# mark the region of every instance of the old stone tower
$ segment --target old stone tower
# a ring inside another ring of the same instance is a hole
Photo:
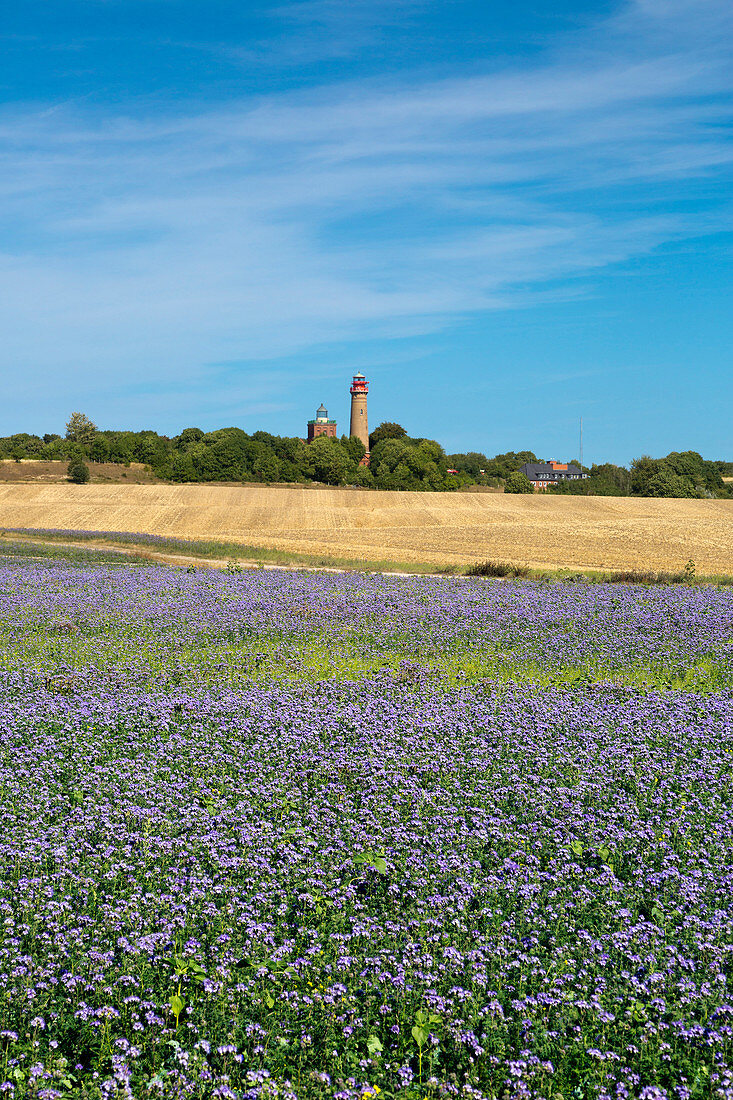
[[[359,438],[365,447],[368,457],[369,451],[369,435],[367,409],[368,382],[363,374],[358,373],[353,376],[352,384],[350,389],[351,401],[350,436],[355,436]]]
[[[322,403],[316,412],[316,418],[308,421],[307,428],[307,442],[311,442],[317,437],[321,435],[335,438],[337,433],[337,424],[335,420],[329,419],[327,410]]]

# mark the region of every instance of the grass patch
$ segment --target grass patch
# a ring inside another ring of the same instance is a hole
[[[93,547],[71,547],[62,545],[48,544],[42,542],[1,539],[0,544],[0,560],[27,559],[61,561],[82,564],[117,564],[121,565],[138,564],[149,564],[149,559],[142,553],[138,554]]]
[[[301,553],[252,545],[216,540],[192,540],[130,532],[62,529],[7,528],[0,531],[0,538],[22,535],[34,540],[51,543],[87,542],[99,545],[106,543],[121,546],[128,546],[159,554],[173,555],[226,562],[231,571],[253,565],[290,565],[317,568],[331,568],[365,572],[402,572],[418,574],[432,574],[441,571],[442,567],[434,563],[418,563],[387,559],[360,560],[348,557]]]
[[[109,555],[108,561],[154,562],[157,554],[225,563],[228,571],[235,572],[256,566],[301,567],[307,569],[329,569],[370,573],[403,573],[415,575],[432,575],[519,579],[534,581],[583,582],[653,586],[700,583],[728,587],[733,586],[733,576],[697,574],[695,563],[690,561],[676,572],[630,569],[613,571],[589,569],[580,571],[566,568],[541,569],[507,561],[489,559],[468,565],[407,562],[393,559],[355,559],[346,556],[311,554],[218,540],[195,540],[133,532],[62,529],[0,528],[0,556],[6,556],[1,547],[20,543],[17,537],[23,536],[23,549],[10,556],[36,556],[31,548],[46,544],[58,544],[59,553],[47,555],[66,560],[90,561],[104,559],[77,557],[69,543],[83,542]],[[113,556],[115,547],[128,547],[140,553]]]

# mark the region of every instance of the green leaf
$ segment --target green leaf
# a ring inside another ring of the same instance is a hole
[[[416,1026],[412,1026],[411,1033],[419,1048],[422,1048],[427,1040],[429,1032],[426,1027]]]
[[[265,995],[265,1002],[269,1010],[274,1009],[275,1003],[274,999],[269,993]]]
[[[371,862],[371,865],[380,873],[385,873],[387,869],[387,865],[385,859],[380,856],[375,856]]]
[[[598,854],[602,861],[607,864],[609,860],[610,854],[610,849],[606,846],[600,846],[598,849]]]
[[[370,1055],[381,1053],[383,1049],[383,1045],[377,1036],[370,1035],[367,1040],[367,1047]]]
[[[582,856],[584,849],[582,842],[578,840],[573,840],[570,845],[570,848],[574,855],[578,856],[578,857]]]
[[[183,1010],[185,1006],[185,1002],[178,994],[174,994],[170,999],[169,1003],[174,1014],[177,1018]]]

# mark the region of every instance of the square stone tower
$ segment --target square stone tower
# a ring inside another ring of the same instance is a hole
[[[318,436],[323,435],[335,438],[337,433],[337,424],[335,420],[329,419],[327,410],[322,403],[316,412],[316,418],[308,421],[307,428],[308,432],[307,437],[307,442],[311,442]]]

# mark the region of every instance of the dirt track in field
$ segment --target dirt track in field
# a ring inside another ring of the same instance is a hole
[[[518,496],[499,494],[397,493],[328,489],[244,487],[206,485],[0,484],[0,526],[139,532],[194,539],[214,539],[295,552],[372,561],[385,560],[459,565],[493,557],[538,568],[646,568],[679,571],[691,557],[700,573],[733,573],[733,501],[582,497]]]

